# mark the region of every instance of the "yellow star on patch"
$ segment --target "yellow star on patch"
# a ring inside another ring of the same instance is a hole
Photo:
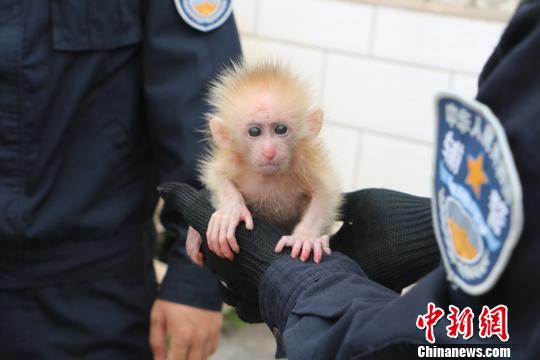
[[[198,4],[200,5],[195,6],[196,11],[201,15],[206,17],[211,15],[211,14],[215,12],[215,11],[217,7],[218,6],[207,1],[205,2]]]
[[[484,155],[478,155],[478,157],[474,158],[469,157],[467,160],[467,164],[468,174],[465,180],[466,183],[470,185],[474,192],[477,198],[479,198],[481,194],[481,186],[487,183],[488,179],[483,169],[483,165]]]

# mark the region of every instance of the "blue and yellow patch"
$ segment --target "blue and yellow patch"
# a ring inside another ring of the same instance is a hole
[[[450,94],[440,94],[436,101],[436,111],[438,126],[434,176],[433,217],[436,236],[449,279],[470,295],[482,294],[492,288],[503,271],[521,234],[523,223],[523,211],[521,186],[514,161],[504,131],[498,120],[487,107],[476,101],[468,101],[456,95]]]
[[[187,22],[192,27],[203,32],[207,32],[217,28],[223,24],[228,19],[232,12],[232,0],[175,0],[175,4],[178,11],[183,20]]]

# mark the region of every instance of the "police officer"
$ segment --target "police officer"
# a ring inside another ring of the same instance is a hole
[[[221,321],[221,304],[212,274],[191,264],[184,253],[180,237],[171,255],[168,272],[157,297],[152,265],[153,244],[156,237],[151,216],[157,201],[156,184],[170,179],[195,183],[192,167],[201,147],[197,131],[206,108],[203,99],[207,83],[223,63],[240,54],[239,41],[229,1],[70,0],[0,0],[0,358],[5,359],[150,359],[149,331],[155,359],[165,357],[166,335],[170,336],[171,359],[206,358],[217,346]],[[178,220],[166,210],[163,219],[170,234],[179,234]]]
[[[337,235],[338,246],[358,261],[335,252],[320,264],[306,263],[272,252],[283,231],[262,222],[256,222],[254,230],[248,232],[242,226],[236,234],[241,250],[234,262],[223,260],[206,251],[206,261],[222,279],[225,300],[235,305],[242,318],[251,321],[264,320],[274,332],[278,345],[278,356],[285,355],[290,359],[400,359],[457,354],[429,345],[459,344],[463,349],[472,348],[475,356],[509,355],[514,359],[537,359],[540,352],[540,261],[540,225],[538,218],[540,199],[540,171],[538,153],[540,106],[540,1],[525,1],[518,9],[484,69],[480,79],[477,101],[465,100],[456,95],[442,94],[437,101],[438,132],[436,152],[437,156],[432,204],[428,200],[383,190],[365,190],[347,195],[344,211],[344,225]],[[212,209],[205,200],[208,194],[193,192],[181,185],[169,184],[162,187],[164,199],[189,215],[188,222],[203,234]],[[400,296],[402,286],[419,279],[411,290]],[[437,266],[433,250],[438,247],[443,264]],[[469,353],[457,352],[459,357]]]

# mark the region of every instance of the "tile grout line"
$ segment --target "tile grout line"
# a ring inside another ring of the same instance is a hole
[[[326,98],[327,94],[326,87],[326,80],[328,69],[328,57],[329,57],[327,52],[323,52],[322,55],[323,57],[321,75],[320,83],[321,85],[321,90],[320,88],[321,93],[320,96],[321,106],[326,103]]]
[[[432,147],[434,143],[432,141],[414,138],[409,137],[395,134],[379,130],[376,130],[360,126],[356,126],[335,121],[328,121],[328,125],[332,125],[344,128],[351,130],[358,130],[363,132],[369,134],[375,135],[380,137],[391,138],[412,144]]]
[[[448,72],[459,72],[460,74],[472,76],[478,76],[477,72],[467,70],[439,67],[434,65],[418,63],[401,59],[396,59],[367,54],[339,49],[321,47],[314,45],[296,41],[286,39],[274,38],[257,34],[250,34],[244,32],[243,36],[253,37],[259,40],[267,41],[279,44],[298,48],[299,47],[314,51],[325,52],[332,53],[338,55],[370,60],[379,61],[386,64],[404,66],[406,67],[433,71],[448,74]]]
[[[362,154],[362,144],[364,140],[364,136],[363,131],[357,129],[356,132],[357,141],[355,159],[353,167],[353,175],[351,187],[354,188],[358,188],[359,176],[360,166]]]
[[[253,22],[254,20],[253,27],[254,34],[259,34],[260,15],[261,1],[263,0],[249,0],[251,1],[255,1],[255,12]]]
[[[453,70],[450,74],[448,84],[449,89],[455,90],[456,74],[458,74],[454,71]]]
[[[373,56],[374,52],[376,32],[378,17],[378,13],[379,7],[374,5],[373,10],[372,21],[370,29],[370,40],[368,44],[368,54]]]

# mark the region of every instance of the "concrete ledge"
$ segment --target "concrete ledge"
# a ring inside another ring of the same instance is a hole
[[[515,8],[515,7],[509,5],[508,10],[505,10],[489,8],[482,8],[471,5],[455,3],[457,4],[436,2],[427,0],[339,0],[337,1],[352,2],[393,7],[439,14],[492,21],[505,22],[509,20]]]

